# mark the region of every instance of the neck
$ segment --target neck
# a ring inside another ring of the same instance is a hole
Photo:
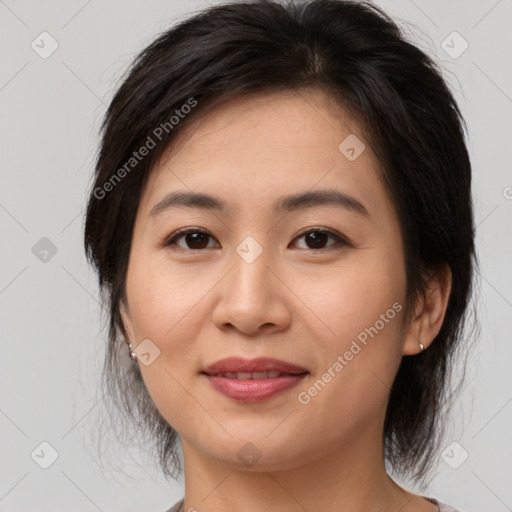
[[[258,464],[251,468],[242,468],[210,457],[182,438],[185,473],[185,494],[184,511],[195,510],[199,512],[258,512],[262,510],[270,512],[302,512],[309,509],[318,512],[361,512],[377,512],[402,510],[400,512],[434,512],[437,507],[399,487],[389,476],[385,470],[382,440],[382,425],[377,425],[372,429],[359,433],[349,442],[339,442],[337,449],[330,447],[327,453],[302,455],[301,462],[287,462],[287,469],[274,470],[270,467],[262,469]]]

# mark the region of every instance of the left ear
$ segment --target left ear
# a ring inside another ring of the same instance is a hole
[[[121,331],[125,331],[123,333],[127,342],[135,343],[134,330],[130,312],[129,307],[126,303],[125,300],[121,299],[119,309],[122,325]]]
[[[432,270],[427,281],[427,288],[424,295],[419,297],[413,314],[407,329],[403,345],[402,355],[413,355],[420,352],[420,342],[426,350],[440,331],[444,319],[452,285],[452,272],[448,265],[445,264]]]

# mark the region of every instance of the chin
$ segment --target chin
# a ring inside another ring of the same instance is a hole
[[[291,448],[297,450],[297,444],[290,440],[298,439],[299,435],[288,435],[285,429],[281,432],[271,432],[279,422],[268,422],[269,429],[266,422],[258,428],[236,429],[231,429],[229,422],[222,423],[233,437],[226,435],[219,439],[210,438],[207,446],[204,442],[206,436],[201,436],[201,452],[208,453],[211,458],[231,469],[256,472],[282,471],[297,467],[304,463],[304,454],[290,452]]]

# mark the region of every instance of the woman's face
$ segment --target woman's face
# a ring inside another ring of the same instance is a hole
[[[390,388],[403,355],[417,353],[417,342],[408,333],[403,318],[406,285],[403,247],[397,216],[377,172],[378,162],[358,126],[325,94],[312,90],[239,98],[221,105],[186,128],[154,169],[145,188],[136,217],[127,276],[128,309],[122,314],[131,340],[137,351],[144,382],[160,413],[181,436],[185,455],[193,453],[227,464],[263,470],[298,467],[344,447],[375,450],[381,440],[383,421]],[[229,357],[277,359],[303,369],[303,374],[292,376],[252,375],[258,382],[247,382],[247,374],[211,377],[204,373],[210,364]],[[160,202],[175,193],[212,195],[224,207],[218,208],[211,203]],[[196,234],[182,235],[166,247],[172,233],[185,228]],[[310,193],[300,202],[285,199]]]

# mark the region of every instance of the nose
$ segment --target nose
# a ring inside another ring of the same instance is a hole
[[[270,251],[263,251],[253,262],[248,262],[235,251],[232,256],[231,263],[231,270],[221,282],[217,288],[218,298],[216,302],[212,317],[214,323],[220,330],[237,330],[245,335],[256,336],[260,334],[269,334],[286,329],[290,325],[291,315],[287,298],[290,292],[278,277],[271,258]]]

